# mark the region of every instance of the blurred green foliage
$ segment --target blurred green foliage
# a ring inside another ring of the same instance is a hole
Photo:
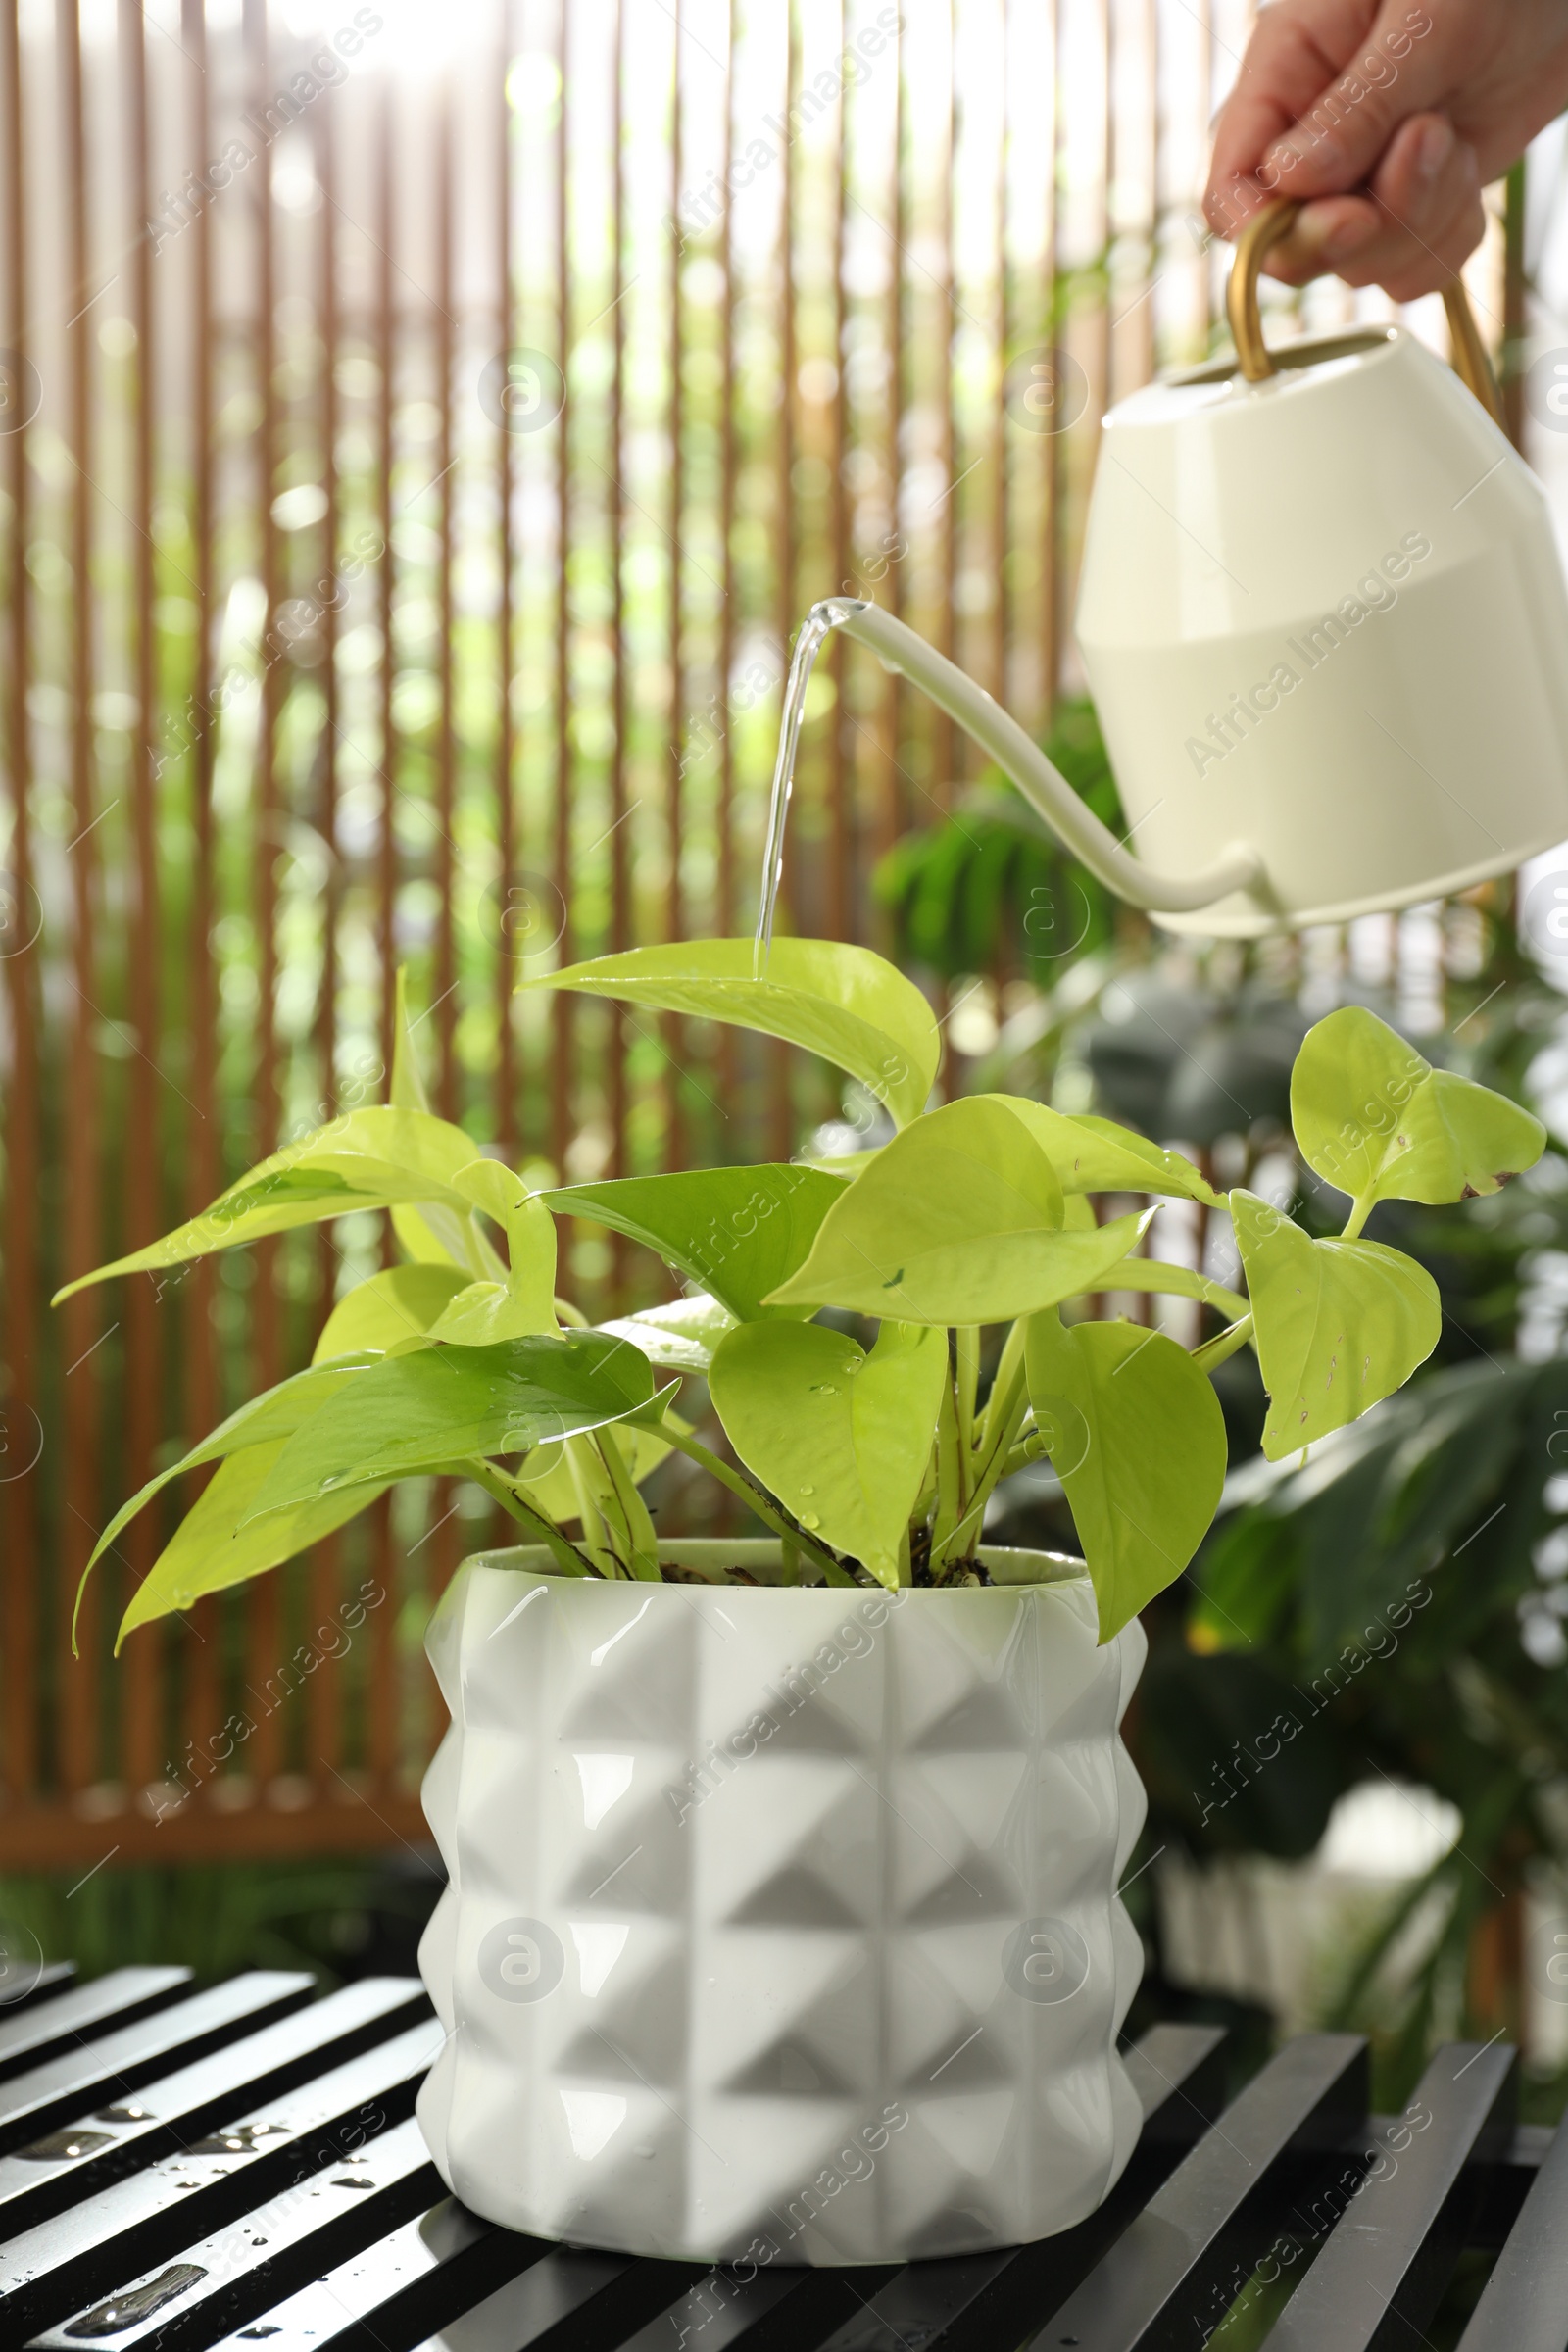
[[[254,1967],[310,1971],[323,1986],[369,1973],[413,1973],[417,1937],[443,1883],[436,1860],[410,1853],[391,1861],[300,1860],[247,1864],[104,1868],[82,1880],[79,1873],[16,1875],[0,1879],[0,1920],[10,1948],[25,1955],[35,1943],[47,1960],[71,1958],[85,1978],[126,1965],[182,1964],[204,1983]]]
[[[1064,852],[1034,809],[994,767],[963,795],[945,822],[906,835],[883,859],[874,876],[874,896],[893,917],[893,958],[945,979],[998,970],[1045,981],[1058,976],[1068,958],[1105,945],[1114,930],[1113,903],[1102,885]],[[1061,705],[1043,748],[1100,820],[1117,831],[1121,825],[1120,804],[1092,704],[1083,698]]]

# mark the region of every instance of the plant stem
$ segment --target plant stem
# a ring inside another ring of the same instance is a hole
[[[618,1445],[613,1428],[607,1428],[596,1442],[595,1448],[606,1467],[625,1526],[632,1576],[642,1581],[662,1581],[653,1522]]]
[[[1250,1311],[1192,1352],[1192,1360],[1201,1371],[1210,1372],[1253,1339],[1253,1321]]]
[[[659,1424],[659,1434],[742,1498],[774,1533],[806,1553],[820,1568],[829,1584],[856,1586],[856,1582],[826,1548],[781,1511],[759,1486],[746,1475],[734,1471],[692,1435],[675,1432],[666,1422]]]
[[[1350,1212],[1342,1231],[1342,1239],[1354,1240],[1360,1236],[1375,1203],[1370,1198],[1364,1199],[1357,1198],[1353,1202]]]
[[[1023,1363],[1016,1361],[1005,1394],[999,1401],[994,1393],[992,1402],[1001,1406],[967,1507],[939,1551],[934,1540],[932,1549],[932,1567],[946,1566],[952,1557],[961,1556],[957,1548],[966,1530],[982,1528],[985,1508],[991,1494],[1009,1463],[1012,1442],[1029,1406]]]
[[[1004,1343],[985,1410],[980,1418],[978,1445],[989,1454],[993,1445],[996,1422],[1002,1412],[1024,1353],[1027,1318],[1019,1317],[1011,1325]]]
[[[629,1573],[616,1551],[602,1506],[602,1494],[595,1473],[596,1460],[586,1440],[579,1436],[565,1440],[564,1452],[582,1517],[584,1549],[599,1573],[612,1580]]]
[[[975,1403],[978,1385],[980,1347],[980,1331],[978,1326],[958,1327],[956,1333],[956,1406],[961,1460],[966,1463],[975,1444]]]
[[[518,1523],[545,1544],[563,1574],[578,1577],[599,1573],[587,1557],[561,1533],[550,1520],[523,1501],[509,1480],[481,1459],[462,1464],[462,1473],[474,1481]]]
[[[1166,1261],[1129,1257],[1110,1270],[1103,1285],[1108,1290],[1129,1290],[1143,1293],[1193,1297],[1232,1317],[1249,1312],[1249,1302],[1242,1295],[1186,1267],[1169,1265]]]
[[[956,1395],[951,1375],[943,1381],[937,1428],[937,1481],[936,1503],[931,1532],[931,1560],[934,1568],[963,1510],[960,1452]]]

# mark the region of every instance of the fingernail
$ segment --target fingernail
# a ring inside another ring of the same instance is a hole
[[[1428,180],[1435,179],[1449,159],[1455,145],[1455,135],[1450,122],[1438,117],[1426,124],[1421,132],[1417,147],[1416,168],[1419,176]]]

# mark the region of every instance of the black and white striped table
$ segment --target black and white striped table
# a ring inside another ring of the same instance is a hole
[[[318,1999],[306,1977],[261,1971],[201,1991],[177,1969],[128,1968],[82,1986],[58,1968],[0,2013],[0,2346],[147,2352],[1129,2352],[1200,2345],[1243,2290],[1268,2293],[1280,2352],[1416,2347],[1466,2246],[1497,2253],[1460,2352],[1568,2352],[1568,2135],[1514,2126],[1515,2053],[1504,2044],[1445,2046],[1401,2118],[1367,2114],[1365,2045],[1351,2035],[1303,2035],[1285,2046],[1227,2106],[1221,2101],[1222,2034],[1207,2027],[1157,2026],[1128,2055],[1148,2123],[1133,2163],[1102,2210],[1071,2233],[1001,2254],[842,2272],[710,2270],[557,2246],[482,2224],[444,2194],[413,2121],[415,2093],[439,2038],[425,1996],[412,1979],[371,1979]]]

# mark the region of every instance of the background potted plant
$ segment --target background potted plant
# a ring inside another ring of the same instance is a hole
[[[717,1168],[536,1192],[425,1106],[403,1026],[388,1106],[349,1113],[270,1157],[191,1223],[91,1278],[166,1265],[369,1205],[388,1208],[408,1258],[339,1300],[308,1369],[250,1401],[116,1514],[94,1558],[168,1479],[219,1465],[124,1613],[126,1632],[292,1556],[402,1478],[443,1473],[476,1481],[527,1541],[469,1562],[438,1607],[428,1646],[454,1720],[425,1787],[450,1881],[420,1957],[449,2036],[419,2108],[435,2158],[457,2193],[494,2220],[585,2242],[703,2260],[880,2261],[1019,2242],[1067,2227],[1099,2203],[1133,2147],[1139,2111],[1114,2047],[1142,1956],[1115,1890],[1145,1805],[1116,1730],[1145,1653],[1136,1612],[1190,1561],[1219,1502],[1227,1446],[1210,1371],[1250,1345],[1270,1397],[1263,1450],[1278,1460],[1344,1428],[1404,1382],[1439,1338],[1433,1280],[1401,1252],[1357,1237],[1377,1200],[1454,1201],[1536,1160],[1544,1130],[1508,1101],[1430,1064],[1368,1011],[1345,1007],[1308,1032],[1292,1076],[1292,1123],[1307,1164],[1352,1201],[1342,1236],[1317,1240],[1252,1193],[1228,1195],[1248,1295],[1142,1253],[1152,1209],[1097,1220],[1095,1195],[1221,1200],[1195,1164],[1111,1122],[989,1094],[929,1108],[941,1035],[921,992],[867,950],[783,939],[760,972],[749,941],[713,940],[598,959],[536,983],[745,1026],[812,1050],[860,1081],[889,1114],[893,1140],[849,1161]],[[687,1286],[673,1302],[593,1328],[556,1291],[556,1214],[593,1219],[656,1250]],[[761,1541],[660,1542],[640,1483],[674,1448],[734,1490],[769,1533]],[[1007,1474],[1048,1452],[1067,1494],[1084,1560],[983,1544],[986,1503]],[[1191,1351],[1158,1328],[1072,1315],[1073,1300],[1129,1290],[1197,1298],[1222,1326]],[[703,1382],[735,1460],[714,1452],[673,1407],[681,1384]]]

